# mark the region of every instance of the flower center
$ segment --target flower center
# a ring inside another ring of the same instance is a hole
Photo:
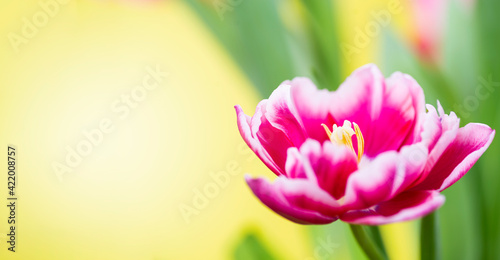
[[[354,125],[354,129],[353,129],[349,120],[345,120],[342,127],[337,126],[337,124],[334,124],[331,132],[328,127],[324,124],[322,124],[329,138],[333,143],[350,147],[353,152],[356,153],[353,146],[352,139],[352,135],[356,135],[357,141],[357,148],[358,162],[360,161],[364,151],[364,139],[359,127],[355,122],[351,123]]]

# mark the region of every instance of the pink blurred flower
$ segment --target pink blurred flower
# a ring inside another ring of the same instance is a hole
[[[450,0],[412,0],[416,29],[416,49],[422,59],[431,62],[438,62],[442,42],[445,33],[447,16]],[[472,9],[475,2],[475,0],[461,0],[461,6],[468,10]]]
[[[440,193],[458,180],[469,170],[491,143],[496,131],[483,124],[471,123],[459,129],[459,120],[453,111],[447,116],[439,103],[437,110],[429,104],[426,112],[423,90],[411,76],[396,72],[386,80],[375,65],[366,65],[357,70],[335,91],[320,90],[306,77],[284,82],[271,94],[270,98],[260,102],[253,117],[246,116],[240,106],[235,106],[239,130],[244,140],[256,154],[278,177],[273,183],[263,178],[245,178],[248,184],[256,196],[266,205],[277,213],[292,221],[303,224],[326,224],[340,219],[346,222],[358,224],[377,225],[422,217],[440,207],[444,202],[444,197]]]

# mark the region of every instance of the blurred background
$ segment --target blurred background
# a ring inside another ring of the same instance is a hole
[[[438,98],[448,112],[453,109],[460,117],[462,126],[469,122],[483,122],[495,128],[499,125],[500,77],[500,2],[492,0],[334,0],[188,0],[184,1],[94,0],[1,0],[0,22],[0,142],[6,151],[9,145],[17,149],[17,192],[16,253],[7,251],[9,207],[0,207],[0,259],[364,259],[345,222],[338,222],[325,226],[302,226],[289,222],[261,205],[244,183],[244,174],[274,176],[246,146],[238,133],[233,105],[239,104],[251,115],[260,100],[267,97],[282,81],[299,76],[309,76],[319,87],[334,90],[356,68],[367,63],[376,63],[386,76],[398,70],[415,77],[426,93],[426,102],[435,105]],[[500,259],[500,176],[499,143],[495,139],[487,152],[463,179],[444,192],[448,200],[439,211],[442,259]],[[419,259],[419,220],[382,226],[381,234],[390,259]],[[7,170],[0,179],[0,199],[7,204]],[[7,169],[6,153],[0,168]]]

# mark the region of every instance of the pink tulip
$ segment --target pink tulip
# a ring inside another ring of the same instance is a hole
[[[491,143],[495,133],[488,125],[471,123],[459,129],[459,120],[453,111],[447,116],[438,102],[437,109],[430,105],[425,106],[423,90],[411,76],[397,72],[386,80],[375,65],[367,65],[358,69],[335,91],[320,90],[306,77],[283,82],[268,98],[260,102],[253,117],[246,116],[240,106],[235,106],[239,130],[244,140],[255,153],[278,177],[273,183],[263,178],[245,178],[248,184],[255,195],[268,207],[285,218],[300,224],[328,224],[338,219],[355,224],[377,225],[419,218],[439,208],[444,202],[444,196],[439,193],[452,185],[470,169]]]

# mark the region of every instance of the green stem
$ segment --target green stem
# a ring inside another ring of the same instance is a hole
[[[436,211],[422,218],[421,225],[421,259],[432,260],[436,260],[440,259],[440,254],[439,225],[438,220],[437,211]]]
[[[385,258],[387,258],[387,252],[386,252],[382,237],[380,233],[379,226],[366,226],[366,228],[368,228],[370,235],[375,244],[380,250],[384,257]]]
[[[370,237],[363,226],[359,225],[350,224],[350,227],[353,234],[360,247],[361,247],[368,258],[372,260],[384,260],[385,258],[382,253],[381,251],[376,245],[370,238]]]

